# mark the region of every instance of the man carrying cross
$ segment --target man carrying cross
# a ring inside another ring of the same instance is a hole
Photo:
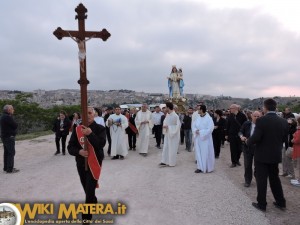
[[[102,161],[104,157],[103,148],[106,142],[106,134],[105,127],[96,123],[94,120],[95,112],[93,107],[88,107],[88,127],[80,125],[76,127],[76,132],[72,132],[68,147],[69,154],[76,157],[76,161],[77,169],[80,179],[82,185],[86,195],[85,203],[97,203],[97,199],[95,195],[95,190],[98,185],[99,178],[101,169]],[[82,220],[92,220],[92,214],[82,214]],[[87,138],[88,151],[84,150],[83,137]],[[85,158],[89,159],[88,160],[88,170],[85,170]]]
[[[101,170],[101,166],[104,155],[103,150],[106,140],[105,128],[94,121],[94,115],[95,113],[93,108],[87,106],[87,86],[89,82],[87,79],[86,68],[86,55],[85,42],[92,38],[100,38],[105,42],[111,35],[105,28],[100,31],[85,31],[85,22],[87,10],[81,2],[74,11],[78,13],[77,14],[74,19],[78,19],[78,31],[66,31],[59,27],[52,33],[60,40],[64,37],[70,37],[77,42],[79,50],[80,70],[80,78],[77,82],[80,84],[82,125],[76,127],[76,132],[73,132],[68,146],[68,150],[70,154],[76,156],[77,168],[80,178],[83,187],[86,195],[86,203],[96,203],[97,199],[95,195],[95,189],[98,185]],[[85,224],[89,224],[89,221],[93,216],[89,213],[82,215],[84,225]]]

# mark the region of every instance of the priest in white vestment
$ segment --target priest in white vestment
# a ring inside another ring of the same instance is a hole
[[[148,105],[145,103],[144,102],[141,109],[136,115],[135,121],[136,127],[138,130],[138,135],[137,146],[140,154],[147,157],[149,145],[149,137],[151,133],[151,130],[153,126],[152,118],[152,114],[148,109]]]
[[[173,105],[171,102],[167,102],[166,105],[167,114],[163,124],[164,143],[161,162],[159,165],[162,167],[166,166],[170,166],[172,167],[176,165],[177,151],[178,153],[180,138],[180,130],[181,124],[179,118],[179,117],[174,111]]]
[[[194,137],[194,141],[195,151],[197,163],[197,169],[194,173],[199,173],[204,172],[202,173],[212,172],[214,169],[215,160],[214,151],[213,141],[212,137],[212,133],[214,129],[214,125],[213,121],[211,117],[206,111],[206,106],[201,104],[199,112],[200,115],[192,125],[192,130]]]
[[[123,115],[121,113],[121,108],[116,106],[115,110],[115,114],[110,115],[108,118],[106,122],[106,126],[110,128],[111,142],[111,153],[112,159],[124,159],[124,158],[128,153],[127,145],[126,143],[126,139],[127,139],[125,130],[128,126],[128,122],[127,118]]]

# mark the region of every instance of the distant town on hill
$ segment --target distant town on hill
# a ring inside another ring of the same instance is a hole
[[[26,92],[15,90],[0,90],[0,99],[12,99],[21,98],[27,102],[39,104],[40,107],[45,108],[50,108],[57,105],[80,105],[80,89],[74,89],[42,90],[38,89],[31,92]],[[131,90],[110,90],[106,91],[96,90],[88,90],[88,103],[91,105],[100,107],[105,106],[112,106],[124,104],[137,104],[145,102],[149,104],[159,104],[164,103],[168,96],[167,94],[159,93],[152,93],[138,92]],[[185,94],[187,102],[186,106],[190,106],[194,107],[198,102],[203,102],[211,109],[226,109],[233,103],[241,106],[242,108],[253,109],[261,108],[263,104],[264,98],[263,97],[254,99],[225,96],[216,96],[196,94]],[[300,97],[290,96],[291,97],[269,96],[276,100],[281,107],[290,107],[296,112],[300,112]]]

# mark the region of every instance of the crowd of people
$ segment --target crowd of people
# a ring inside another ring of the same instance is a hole
[[[290,179],[293,186],[300,186],[300,117],[296,118],[287,107],[284,112],[279,114],[276,110],[277,104],[273,99],[266,99],[263,110],[243,111],[239,105],[233,103],[227,110],[223,109],[208,110],[204,104],[200,103],[194,108],[190,107],[184,112],[178,112],[177,106],[168,101],[163,108],[156,106],[152,113],[145,102],[140,109],[133,108],[124,110],[119,107],[114,108],[109,107],[103,111],[92,107],[88,107],[88,127],[81,125],[80,113],[74,112],[71,120],[63,110],[54,121],[52,130],[55,134],[56,151],[54,155],[66,155],[66,144],[67,136],[72,133],[67,147],[69,154],[76,157],[78,173],[86,195],[86,203],[92,203],[97,202],[95,191],[100,174],[102,162],[104,158],[104,145],[108,142],[107,155],[113,160],[125,160],[129,151],[136,151],[144,158],[149,154],[149,139],[154,135],[157,149],[162,149],[160,162],[158,162],[159,167],[175,167],[180,144],[184,145],[187,152],[195,152],[196,173],[209,173],[214,171],[215,162],[220,156],[222,147],[224,147],[225,142],[229,144],[231,160],[230,168],[235,168],[241,166],[240,158],[243,152],[244,180],[244,187],[250,187],[254,176],[256,178],[257,192],[257,202],[253,202],[253,206],[259,210],[266,211],[266,203],[267,182],[268,178],[275,200],[274,204],[277,208],[285,209],[286,204],[279,175]],[[14,159],[15,151],[14,147],[17,124],[13,118],[13,107],[6,104],[1,120],[1,137],[4,147],[4,172],[9,173],[20,172],[14,166]],[[92,149],[93,155],[84,150],[86,140],[88,148]],[[282,161],[282,173],[279,174],[279,165]],[[88,162],[88,169],[86,168],[85,157]],[[90,215],[85,215],[88,220]]]

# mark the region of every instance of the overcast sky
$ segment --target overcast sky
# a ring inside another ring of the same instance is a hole
[[[138,91],[168,93],[167,80],[172,64],[182,68],[185,82],[184,93],[190,93],[254,98],[263,97],[300,95],[300,0],[294,0],[106,0],[84,0],[80,1],[60,0],[12,0],[0,2],[0,47],[1,51],[0,70],[1,78],[0,89],[31,91],[37,89],[53,90],[58,89],[78,89],[79,69],[77,44],[70,38],[57,39],[52,33],[58,27],[68,30],[78,30],[75,9],[81,1],[88,10],[85,30],[101,30],[105,27],[112,35],[105,43],[100,39],[92,39],[87,42],[87,75],[90,82],[88,89],[93,90],[128,89]]]

